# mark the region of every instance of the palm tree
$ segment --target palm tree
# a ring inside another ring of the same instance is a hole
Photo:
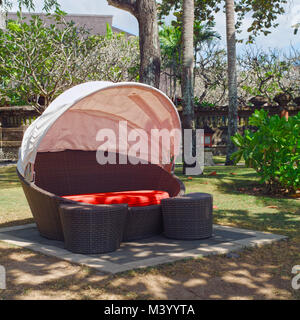
[[[226,0],[225,8],[226,6],[226,27],[227,49],[228,73],[228,141],[227,146],[226,165],[231,165],[234,163],[230,158],[231,154],[236,150],[235,146],[231,139],[231,138],[237,131],[237,121],[238,117],[237,104],[237,83],[236,60],[236,40],[235,33],[234,0]]]
[[[170,89],[169,96],[175,101],[176,95],[177,80],[180,79],[180,69],[181,47],[181,31],[179,26],[169,26],[163,25],[163,28],[159,32],[161,50],[162,62],[162,66],[164,69],[169,71],[170,83]]]
[[[183,0],[183,17],[182,40],[182,54],[181,87],[182,95],[183,113],[183,117],[182,121],[183,129],[195,129],[193,98],[194,94],[193,85],[194,57],[194,0]],[[184,163],[183,169],[183,173],[185,174],[187,165]]]
[[[194,40],[195,60],[197,57],[197,53],[201,51],[201,47],[203,43],[207,43],[212,41],[217,38],[217,40],[221,38],[218,32],[214,31],[213,28],[216,24],[211,22],[203,24],[201,21],[195,19],[194,24]]]
[[[163,25],[159,32],[161,50],[162,60],[162,67],[166,70],[168,70],[168,75],[170,78],[170,97],[174,100],[176,92],[176,87],[177,81],[181,81],[181,71],[182,49],[182,20],[180,19],[169,26]],[[215,25],[213,24],[203,24],[199,21],[194,21],[194,62],[197,63],[197,58],[201,52],[204,43],[211,42],[216,38],[220,38],[219,34],[211,28]],[[194,84],[195,82],[195,71],[194,73]]]

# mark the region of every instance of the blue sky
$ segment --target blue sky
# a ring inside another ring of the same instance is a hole
[[[138,34],[138,24],[135,17],[125,11],[113,7],[108,5],[106,0],[59,0],[62,9],[68,13],[93,14],[113,15],[113,25],[119,28],[134,34]],[[267,36],[259,36],[256,40],[257,45],[263,49],[272,48],[287,50],[291,45],[300,50],[300,32],[295,36],[291,27],[294,24],[300,22],[300,0],[294,0],[286,8],[286,13],[278,18],[279,25],[280,26],[273,30],[271,34]],[[222,43],[225,44],[225,15],[221,12],[216,15],[216,29],[222,37]],[[246,30],[249,26],[251,22],[251,17],[244,19],[243,32],[239,37],[246,38],[247,33]],[[36,0],[36,11],[41,12],[43,0]],[[238,44],[238,51],[242,50],[244,45],[242,44]],[[16,11],[17,8],[15,4],[12,11]],[[170,21],[172,17],[169,17],[166,21]]]

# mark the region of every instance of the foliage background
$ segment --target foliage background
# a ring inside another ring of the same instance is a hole
[[[128,39],[124,33],[113,34],[109,26],[108,27],[106,36],[91,36],[89,31],[64,20],[65,13],[57,9],[55,14],[47,17],[50,21],[50,27],[38,16],[34,16],[28,22],[24,20],[20,13],[17,21],[9,21],[6,30],[0,30],[0,73],[1,77],[0,92],[0,105],[13,105],[28,104],[32,105],[41,113],[60,93],[73,86],[80,83],[93,80],[120,81],[133,81],[138,79],[139,53],[138,40],[134,37]]]

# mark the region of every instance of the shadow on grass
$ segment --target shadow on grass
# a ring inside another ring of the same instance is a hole
[[[284,205],[288,205],[287,200],[294,201],[295,206],[297,205],[294,198],[289,195],[279,194],[269,194],[264,191],[264,185],[259,182],[259,177],[254,171],[246,172],[242,170],[233,171],[233,170],[221,173],[217,171],[217,175],[212,176],[208,175],[202,175],[203,179],[206,179],[214,184],[221,193],[228,194],[242,194],[254,196],[262,199],[266,201],[266,203],[277,202],[279,203],[281,201]],[[186,179],[183,175],[182,179]],[[298,204],[299,208],[300,211],[300,204]],[[245,168],[246,171],[250,169]],[[235,174],[230,174],[233,172]]]
[[[244,166],[214,166],[212,167],[205,167],[203,174],[202,174],[191,176],[193,179],[202,178],[213,179],[220,178],[224,178],[233,179],[237,177],[241,177],[242,176],[249,179],[250,178],[254,180],[257,180],[257,176],[254,170],[252,169],[247,168]],[[188,175],[184,175],[182,172],[182,167],[178,165],[175,169],[175,174],[179,177],[183,179],[189,178],[188,177]],[[216,175],[215,175],[211,173],[216,172]]]
[[[299,250],[299,245],[287,242],[283,242],[254,250],[250,249],[240,253],[237,258],[228,258],[224,256],[205,257],[197,259],[192,259],[139,270],[133,270],[125,273],[114,275],[105,275],[88,268],[70,264],[55,258],[44,256],[28,250],[6,246],[0,243],[0,264],[6,268],[7,274],[7,290],[0,291],[0,299],[7,299],[115,299],[180,299],[238,299],[291,299],[295,293],[290,284],[290,271],[293,264],[295,255]]]
[[[227,223],[231,225],[237,226],[241,228],[251,229],[275,233],[288,236],[292,238],[299,237],[300,223],[300,218],[299,216],[289,212],[279,211],[273,213],[269,212],[265,212],[253,213],[246,210],[214,210],[214,223]]]
[[[0,222],[0,229],[3,228],[9,227],[12,226],[17,226],[21,225],[30,224],[35,222],[33,217],[31,218],[29,218],[17,220],[9,221],[1,224]]]
[[[230,177],[227,176],[224,178],[220,177],[216,178],[215,184],[220,191],[226,193],[230,193],[231,191],[235,191],[242,187],[248,187],[261,186],[258,182],[257,180],[249,180],[248,178],[244,178],[244,176],[240,176]]]

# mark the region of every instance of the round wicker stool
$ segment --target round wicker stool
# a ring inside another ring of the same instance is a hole
[[[75,253],[91,254],[111,252],[116,250],[120,247],[127,213],[127,204],[105,205],[92,205],[79,203],[77,204],[64,204],[60,205],[60,214],[65,243],[65,248]]]
[[[169,198],[161,200],[164,226],[164,233],[166,237],[176,239],[185,239],[187,240],[208,238],[212,236],[212,209],[213,199],[212,195],[205,193],[191,193],[180,197]]]

